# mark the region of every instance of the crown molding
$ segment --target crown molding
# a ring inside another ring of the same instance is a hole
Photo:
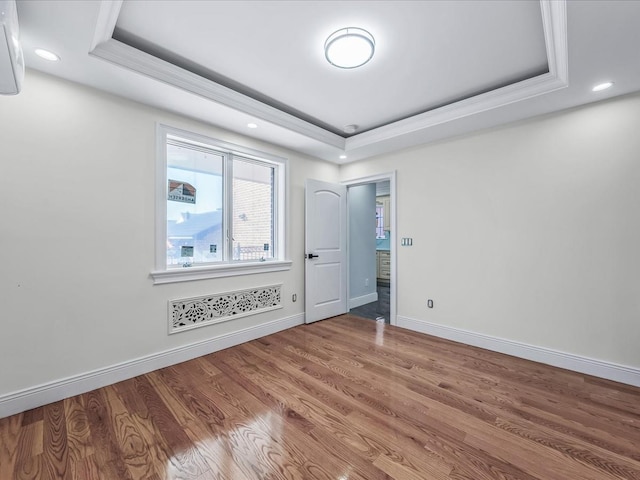
[[[566,18],[566,0],[540,0],[549,72],[544,74],[475,96],[365,132],[347,139],[345,151],[348,153],[356,149],[369,146],[442,124],[552,92],[568,87],[568,56]]]
[[[347,139],[345,152],[347,152],[404,135],[427,129],[431,127],[473,115],[568,87],[567,83],[551,74],[547,73],[542,75],[513,84],[414,116],[355,136]]]
[[[93,38],[91,43],[90,52],[94,50],[99,45],[109,41],[112,37],[124,0],[103,0],[100,3],[96,25]]]
[[[162,82],[247,114],[274,124],[336,148],[343,149],[346,140],[342,137],[273,107],[165,61],[111,38],[105,42],[100,43],[91,51],[90,55]]]
[[[568,39],[566,5],[566,0],[540,0],[543,25],[549,68],[549,72],[557,78],[568,84]]]
[[[549,69],[547,73],[429,111],[347,138],[342,137],[276,108],[113,39],[112,36],[123,1],[102,0],[100,8],[90,55],[241,112],[251,115],[349,154],[365,147],[383,147],[385,143],[392,141],[406,147],[416,143],[416,139],[427,138],[426,132],[432,127],[475,115],[568,87],[568,53],[566,0],[540,0],[541,14]],[[348,163],[335,160],[334,163]]]

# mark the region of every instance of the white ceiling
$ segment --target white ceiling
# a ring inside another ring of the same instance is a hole
[[[559,0],[467,1],[318,1],[99,1],[17,1],[22,40],[27,66],[281,145],[337,163],[346,162],[619,95],[640,90],[640,1],[565,1]],[[372,61],[357,70],[339,70],[324,59],[323,43],[337,29],[351,26],[368,29],[376,39],[376,53]],[[63,61],[51,64],[33,55],[33,48],[47,48],[61,55]],[[595,83],[614,80],[614,88],[595,94],[590,89]],[[344,125],[359,125],[354,135],[344,134]],[[246,129],[249,122],[258,123],[257,130]]]

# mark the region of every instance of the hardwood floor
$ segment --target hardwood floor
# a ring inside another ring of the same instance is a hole
[[[640,389],[501,355],[347,315],[299,327],[136,378],[0,420],[0,480],[13,479],[330,479],[334,480],[413,479],[510,479],[515,480],[640,479]]]

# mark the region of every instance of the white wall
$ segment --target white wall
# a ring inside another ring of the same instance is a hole
[[[0,281],[1,331],[0,399],[6,394],[182,346],[277,319],[304,313],[304,179],[310,177],[336,182],[338,167],[216,128],[28,70],[23,93],[14,97],[0,97],[0,146],[2,226],[0,238]],[[294,264],[291,271],[154,286],[148,274],[154,267],[155,130],[156,121],[289,158],[290,164],[290,257]],[[283,309],[173,335],[167,336],[167,300],[283,282]],[[292,294],[297,293],[297,304],[291,301]]]
[[[376,287],[376,240],[375,236],[376,200],[376,188],[375,183],[360,185],[348,187],[349,248],[349,294],[351,308],[377,300]]]
[[[635,367],[640,365],[640,95],[633,95],[449,141],[387,155],[342,167],[340,177],[348,179],[397,169],[397,224],[399,237],[413,237],[413,247],[398,247],[398,316]],[[426,298],[434,299],[435,309],[426,309]]]
[[[29,70],[23,92],[15,97],[0,97],[0,144],[2,227],[0,237],[0,353],[0,401],[18,391],[161,352],[304,313],[304,179],[310,177],[328,181],[356,178],[397,170],[398,236],[414,237],[413,247],[398,248],[398,315],[640,368],[640,216],[638,212],[640,197],[640,95],[626,97],[450,141],[399,152],[341,168],[194,121],[50,77]],[[154,286],[148,275],[154,265],[155,123],[160,122],[290,158],[290,256],[294,263],[291,271]],[[282,282],[284,309],[168,336],[166,300]],[[425,299],[434,298],[435,309],[426,309]],[[291,303],[292,293],[298,293],[298,303]]]

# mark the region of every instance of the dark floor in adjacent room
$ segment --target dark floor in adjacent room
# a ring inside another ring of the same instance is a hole
[[[377,287],[378,299],[376,302],[372,302],[350,310],[350,314],[369,319],[377,320],[381,317],[384,318],[384,322],[388,324],[390,321],[390,287],[389,283],[384,283],[378,282]]]

